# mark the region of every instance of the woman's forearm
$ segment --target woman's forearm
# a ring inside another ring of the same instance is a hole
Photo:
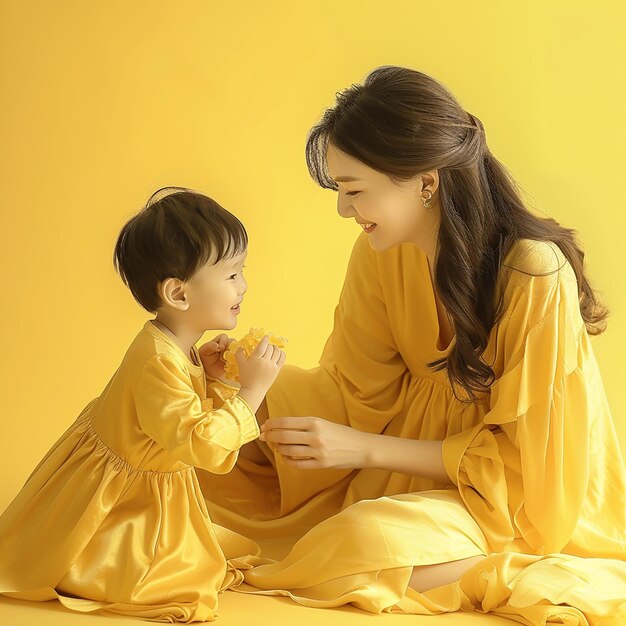
[[[370,468],[375,468],[428,478],[438,482],[452,483],[445,469],[443,462],[441,440],[417,440],[378,434],[368,433],[368,439],[365,464]]]

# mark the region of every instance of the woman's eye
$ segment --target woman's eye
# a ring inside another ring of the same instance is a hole
[[[346,195],[351,196],[358,195],[356,194],[361,193],[358,191],[354,191],[350,192],[345,192]],[[337,192],[340,190],[337,188],[330,188],[332,191]]]
[[[230,276],[229,279],[232,279],[238,275],[236,274],[234,274]]]

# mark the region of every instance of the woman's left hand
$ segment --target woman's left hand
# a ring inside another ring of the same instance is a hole
[[[226,334],[222,333],[200,347],[198,351],[206,374],[213,378],[217,379],[223,376],[225,371],[225,363],[222,357],[224,352],[235,339],[229,338]]]
[[[371,438],[369,434],[344,425],[334,423],[323,418],[314,416],[297,417],[292,416],[267,419],[262,426],[260,439],[266,442],[274,450],[280,453],[287,465],[302,469],[333,468],[362,468],[366,466]]]

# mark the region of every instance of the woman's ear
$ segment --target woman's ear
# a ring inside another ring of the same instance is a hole
[[[438,170],[435,169],[420,175],[422,181],[418,188],[418,194],[426,190],[430,191],[434,195],[439,185],[439,181]]]

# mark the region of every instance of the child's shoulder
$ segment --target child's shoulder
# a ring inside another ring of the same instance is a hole
[[[182,350],[174,346],[171,341],[164,337],[151,322],[147,321],[137,334],[131,343],[124,357],[123,366],[127,371],[132,372],[137,376],[150,364],[165,367],[170,370],[186,371]]]

